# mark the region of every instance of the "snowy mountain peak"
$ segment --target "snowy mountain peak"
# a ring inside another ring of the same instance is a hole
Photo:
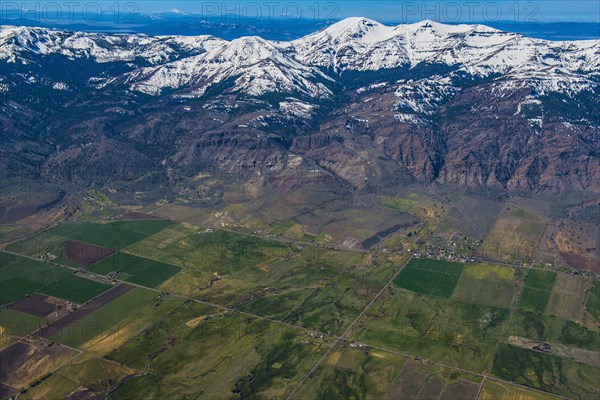
[[[27,63],[32,55],[42,55],[59,54],[73,59],[80,58],[89,58],[101,63],[110,62],[129,62],[140,58],[151,64],[157,65],[183,57],[202,53],[223,45],[227,41],[208,35],[190,37],[182,36],[164,36],[152,37],[141,34],[110,34],[83,32],[76,32],[44,28],[4,26],[0,26],[0,60]]]
[[[102,78],[104,85],[126,83],[132,90],[157,95],[168,89],[194,96],[203,95],[208,87],[217,83],[235,81],[232,91],[258,95],[270,92],[291,92],[313,97],[328,97],[335,90],[331,85],[346,71],[364,72],[399,69],[397,78],[386,74],[394,84],[405,85],[403,71],[423,65],[450,67],[442,76],[418,83],[427,87],[444,82],[445,87],[451,84],[453,78],[469,76],[475,79],[491,77],[513,87],[529,86],[541,93],[554,91],[570,93],[597,88],[600,77],[600,41],[555,42],[528,38],[518,34],[504,32],[482,25],[448,25],[426,20],[412,24],[388,26],[366,18],[351,17],[338,22],[322,30],[290,42],[273,42],[254,35],[227,41],[209,36],[188,37],[180,36],[113,35],[97,33],[73,32],[42,28],[0,27],[0,61],[28,63],[35,62],[37,57],[53,54],[63,55],[70,60],[81,59],[99,63],[118,62],[131,63],[134,69],[121,75]]]
[[[376,43],[393,37],[395,33],[393,28],[369,19],[363,18],[351,17],[338,22],[318,32],[309,35],[292,42],[301,46],[305,43],[326,43],[335,46],[343,45],[348,42],[366,45]]]

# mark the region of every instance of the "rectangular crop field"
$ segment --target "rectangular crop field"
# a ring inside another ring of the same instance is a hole
[[[148,259],[125,253],[117,253],[89,267],[88,270],[95,273],[103,275],[113,272],[119,272],[126,275],[118,278],[138,285],[153,288],[158,286],[179,272],[182,269],[173,265],[158,261]]]
[[[519,306],[521,310],[544,313],[546,309],[556,277],[556,273],[548,271],[534,269],[529,270],[525,279],[525,286],[521,295]]]
[[[112,286],[91,280],[78,277],[79,276],[71,275],[41,290],[42,293],[51,296],[70,301],[77,304],[82,304],[88,301],[111,288]]]
[[[5,309],[0,309],[0,336],[9,335],[23,337],[27,336],[41,328],[48,323],[45,319],[32,315],[14,310],[3,308]]]
[[[535,269],[530,269],[527,275],[526,282],[526,287],[529,287],[538,289],[552,291],[557,274],[554,272]]]
[[[402,271],[395,280],[396,285],[414,292],[448,298],[452,295],[461,275],[463,268],[463,264],[427,259],[413,259],[409,263]]]
[[[590,291],[587,305],[586,310],[596,321],[600,322],[600,281],[596,281]]]
[[[545,311],[547,305],[550,298],[551,292],[547,290],[543,290],[526,286],[523,290],[521,296],[519,306],[521,310],[527,311],[531,311],[541,313]]]
[[[580,277],[566,274],[558,274],[546,310],[547,314],[554,315],[565,319],[574,320],[583,320],[585,311],[584,296],[587,285],[586,280]]]
[[[51,339],[73,347],[80,346],[85,349],[102,355],[108,353],[158,319],[184,301],[170,296],[159,297],[157,293],[142,288],[134,288],[80,319],[74,324],[62,327],[60,331],[54,333]]]
[[[513,209],[500,212],[497,220],[485,239],[483,248],[489,254],[499,259],[508,260],[522,260],[531,258],[537,250],[539,241],[542,236],[547,223],[546,217],[540,214],[539,208],[526,205],[513,205]]]
[[[509,308],[511,304],[514,291],[513,278],[514,270],[508,267],[486,264],[478,264],[476,265],[466,265],[452,296],[453,298],[480,304],[498,307]]]
[[[0,359],[3,361],[0,364],[0,377],[2,377],[2,383],[21,390],[25,388],[62,365],[77,355],[77,351],[61,346],[50,345],[49,343],[40,340],[34,344],[18,342],[0,351]]]
[[[119,221],[107,223],[101,223],[83,222],[71,224],[65,224],[58,227],[51,231],[54,234],[62,236],[70,239],[105,247],[113,249],[119,249],[144,239],[149,236],[159,232],[164,229],[173,224],[173,222],[166,220],[140,220],[136,221]]]
[[[14,302],[39,289],[69,275],[71,272],[65,269],[11,254],[5,253],[0,253],[0,304],[6,304]]]

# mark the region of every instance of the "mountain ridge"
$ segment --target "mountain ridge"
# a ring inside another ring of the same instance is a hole
[[[226,202],[228,190],[244,190],[257,199],[277,192],[285,196],[348,195],[356,191],[385,193],[406,184],[451,184],[465,190],[481,190],[565,193],[571,191],[600,193],[600,41],[548,42],[477,25],[444,25],[429,21],[392,27],[355,17],[293,41],[270,41],[254,36],[227,41],[210,36],[191,37],[93,34],[33,28],[0,27],[0,130],[3,135],[1,168],[6,182],[32,181],[35,188],[64,187],[76,192],[89,187],[109,189],[136,202],[165,197],[195,204]],[[8,203],[25,201],[25,193],[11,197]]]
[[[42,28],[3,28],[0,32],[0,58],[15,62],[16,53],[23,50],[41,54],[59,53],[72,57],[81,56],[94,57],[98,62],[131,61],[138,57],[146,58],[150,65],[162,70],[163,80],[154,78],[146,82],[137,82],[145,74],[140,71],[133,71],[121,80],[129,82],[136,81],[129,89],[149,94],[161,94],[164,88],[179,89],[194,82],[193,77],[170,79],[168,71],[177,71],[182,67],[195,70],[190,72],[209,75],[207,81],[220,82],[223,78],[211,77],[211,69],[216,69],[211,59],[204,67],[202,54],[222,51],[229,57],[222,62],[237,64],[252,64],[251,56],[236,48],[241,42],[261,50],[269,46],[277,50],[278,58],[286,64],[281,73],[307,72],[306,68],[326,68],[338,73],[346,71],[374,71],[405,67],[414,68],[419,64],[459,65],[458,71],[481,78],[499,74],[514,80],[525,80],[539,92],[578,92],[588,88],[599,80],[600,58],[600,40],[552,42],[540,39],[531,39],[518,34],[504,32],[482,25],[446,25],[427,20],[418,23],[389,26],[364,18],[353,17],[345,19],[322,30],[290,42],[269,41],[256,36],[227,41],[210,36],[188,37],[152,37],[144,35],[117,35],[73,33],[67,38],[67,32]],[[292,84],[280,86],[276,85],[241,87],[256,95],[280,91],[294,92]],[[303,90],[304,94],[320,97],[329,90],[316,84],[314,89]],[[103,51],[102,43],[112,47],[129,46],[129,51]],[[253,73],[269,76],[269,71],[254,69]],[[27,45],[32,39],[37,40],[37,50]],[[312,86],[307,80],[300,80],[299,86]],[[181,57],[173,57],[175,52],[184,53]],[[36,32],[37,38],[31,38],[30,32]],[[206,90],[195,90],[201,96]],[[198,65],[190,66],[191,61],[196,61]],[[10,35],[11,29],[20,33]],[[320,75],[314,71],[310,75]]]

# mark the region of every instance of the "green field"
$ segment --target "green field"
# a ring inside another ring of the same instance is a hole
[[[545,311],[551,292],[547,290],[542,290],[526,286],[523,290],[519,304],[519,308],[525,311],[529,311],[541,313]]]
[[[50,231],[52,234],[79,241],[115,249],[119,249],[144,239],[170,226],[173,222],[166,220],[142,220],[138,221],[119,221],[107,223],[101,223],[83,222],[71,224],[64,224]]]
[[[540,269],[531,269],[528,273],[526,279],[526,287],[536,288],[536,289],[552,291],[554,284],[556,278],[556,274],[555,272],[539,270]]]
[[[408,264],[394,281],[397,286],[419,293],[433,295],[448,298],[452,295],[461,275],[463,268],[463,264],[427,259],[413,259]]]
[[[81,319],[72,326],[67,326],[51,338],[60,343],[74,347],[80,346],[85,349],[101,354],[105,353],[123,343],[130,337],[136,334],[168,312],[173,310],[177,305],[181,304],[182,300],[169,296],[159,298],[157,293],[142,288],[135,288]]]
[[[497,307],[509,308],[511,304],[514,293],[514,286],[512,281],[514,272],[513,268],[486,264],[479,264],[475,265],[466,265],[452,296],[453,298],[480,304]]]
[[[491,360],[501,329],[510,314],[507,310],[417,294],[391,287],[369,310],[352,337],[358,341],[404,352],[457,366],[480,373]]]
[[[396,263],[381,257],[381,262],[376,266],[370,265],[363,254],[326,249],[321,246],[296,246],[229,232],[208,232],[182,224],[171,227],[162,232],[123,250],[125,252],[142,255],[147,254],[153,258],[182,267],[182,271],[158,287],[164,291],[192,297],[199,300],[241,309],[245,311],[314,329],[341,334],[343,330],[391,277],[404,259],[400,258]],[[114,268],[108,267],[100,272],[95,264],[90,270],[103,273]],[[100,266],[109,262],[109,258],[100,262]]]
[[[312,338],[305,333],[265,321],[232,314],[223,314],[202,305],[188,303],[142,333],[111,354],[110,358],[120,362],[131,362],[136,366],[150,365],[147,374],[130,380],[113,394],[113,399],[150,399],[173,398],[216,399],[251,398],[285,398],[317,361],[331,343],[326,340]]]
[[[117,382],[135,372],[129,368],[88,355],[84,355],[76,358],[67,364],[51,374],[38,384],[19,395],[19,399],[35,399],[68,398],[69,395],[79,389],[86,388],[96,395],[101,396]]]
[[[6,253],[0,253],[0,304],[6,304],[14,302],[70,274],[69,270]]]
[[[156,399],[169,398],[212,399],[285,399],[315,365],[321,362],[292,398],[299,399],[477,399],[510,399],[512,389],[522,398],[545,398],[535,392],[509,385],[515,383],[576,399],[599,398],[600,372],[593,357],[600,351],[600,333],[592,318],[600,318],[600,284],[589,293],[586,315],[583,304],[590,284],[587,278],[548,271],[480,263],[465,264],[421,258],[410,259],[404,254],[341,251],[324,244],[285,243],[258,237],[168,221],[119,221],[103,223],[79,222],[60,226],[8,247],[12,251],[47,259],[46,263],[4,253],[0,271],[0,300],[15,301],[34,291],[82,304],[112,287],[89,279],[53,265],[71,265],[61,250],[65,240],[73,239],[120,250],[88,267],[89,271],[102,275],[118,272],[118,279],[155,290],[136,287],[63,329],[50,339],[57,343],[82,349],[82,354],[18,396],[23,398],[86,397],[83,387],[102,398],[112,386],[111,399]],[[0,337],[23,336],[47,324],[47,320],[0,308]],[[306,224],[284,220],[257,233],[303,238]],[[415,199],[379,198],[389,208],[404,209]],[[493,361],[492,374],[508,382],[490,380],[480,389],[480,376]],[[549,353],[528,350],[540,340],[553,345]],[[511,307],[519,282],[524,282],[517,311]],[[145,370],[117,386],[118,380]],[[524,217],[520,209],[510,215],[516,219]],[[392,285],[381,290],[401,268]],[[352,218],[365,218],[357,213]]]
[[[565,345],[584,349],[600,351],[600,332],[589,329],[575,322],[533,312],[517,312],[512,319],[509,330],[509,334],[512,335],[537,340],[561,343]]]
[[[92,299],[102,293],[111,288],[111,286],[98,282],[71,275],[39,291],[42,292],[41,293],[73,302],[78,304],[82,304]]]
[[[544,271],[535,269],[530,269],[525,279],[525,286],[521,295],[519,306],[520,310],[544,313],[546,309],[556,277],[556,273],[548,271]]]
[[[9,309],[0,309],[0,324],[1,330],[0,337],[6,335],[10,335],[22,337],[26,336],[38,330],[47,324],[46,320],[32,315]]]
[[[600,322],[600,282],[595,282],[590,292],[586,310],[596,321]]]
[[[260,264],[278,259],[287,254],[288,250],[284,244],[250,236],[224,231],[218,231],[210,233],[186,228],[179,230],[185,232],[184,236],[176,236],[177,240],[169,241],[161,235],[147,239],[123,250],[129,253],[141,256],[148,255],[154,259],[187,268],[201,270],[207,272],[218,272],[222,275],[234,275],[241,279],[255,281],[263,277],[255,267]]]
[[[492,371],[493,374],[503,379],[548,392],[576,399],[597,399],[600,395],[600,388],[598,384],[600,380],[600,370],[596,368],[570,360],[534,351],[503,344],[499,348],[494,360]]]
[[[117,253],[92,265],[88,270],[97,274],[104,275],[109,273],[118,271],[127,275],[119,278],[132,283],[143,286],[155,288],[171,277],[179,272],[181,268],[169,264],[140,257],[125,253]]]
[[[289,259],[276,262],[270,265],[269,270],[260,281],[237,301],[241,310],[327,333],[340,334],[378,292],[400,267],[405,259],[401,258],[396,260],[381,258],[378,266],[370,266],[361,254],[321,249],[316,255],[311,248],[306,247]]]
[[[476,376],[433,365],[427,366],[417,360],[377,349],[353,348],[346,345],[338,344],[317,370],[314,375],[301,386],[294,399],[421,399],[456,398],[456,390],[460,389],[460,400],[476,399],[479,380]]]

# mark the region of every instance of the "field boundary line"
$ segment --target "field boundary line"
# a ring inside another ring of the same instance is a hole
[[[342,334],[317,362],[298,384],[286,398],[286,400],[291,400],[298,390],[306,381],[320,366],[338,344],[343,341],[347,340],[346,337],[352,330],[354,326],[364,315],[392,283],[413,258],[411,255],[398,269],[386,284],[381,289],[359,314]]]

